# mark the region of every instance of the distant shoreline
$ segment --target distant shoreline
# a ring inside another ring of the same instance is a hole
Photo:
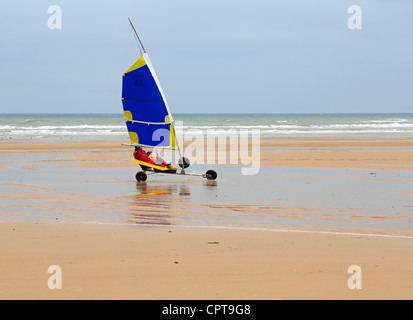
[[[276,112],[270,113],[202,113],[174,112],[173,115],[259,115],[319,115],[413,115],[413,112],[392,112],[372,113],[368,112],[352,113],[354,112],[348,113],[336,113],[332,112],[326,113],[321,112],[289,113],[280,113]],[[50,113],[46,112],[34,113],[24,113],[26,112],[18,113],[12,113],[4,112],[0,114],[1,115],[53,115],[98,115],[123,116],[123,112],[103,113],[93,113],[89,112],[83,113]]]

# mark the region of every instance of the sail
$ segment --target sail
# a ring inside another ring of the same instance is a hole
[[[122,93],[122,100],[124,111],[125,119],[130,138],[132,144],[151,147],[176,148],[175,134],[173,124],[173,118],[170,112],[159,82],[148,55],[145,53],[123,74]]]

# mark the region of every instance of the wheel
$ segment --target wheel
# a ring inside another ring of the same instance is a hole
[[[147,174],[145,172],[141,171],[137,173],[136,176],[136,180],[139,182],[143,182],[147,180]]]
[[[216,180],[217,177],[217,173],[213,170],[208,170],[206,173],[206,178],[209,180]]]
[[[189,167],[190,165],[190,160],[188,158],[184,157],[183,157],[179,159],[178,164],[182,169],[185,169]]]

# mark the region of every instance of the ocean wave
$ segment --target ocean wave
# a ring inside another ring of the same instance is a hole
[[[52,136],[57,135],[62,136],[89,135],[122,135],[127,134],[126,130],[122,131],[103,130],[91,131],[84,131],[80,132],[76,131],[69,131],[47,130],[34,130],[29,132],[24,130],[13,130],[7,133],[7,134],[11,136],[16,136],[39,135],[47,135]]]
[[[334,124],[328,125],[314,126],[310,126],[313,128],[317,128],[321,129],[328,128],[336,128],[349,129],[358,128],[362,129],[375,128],[385,128],[383,129],[390,128],[413,128],[413,123],[387,123],[385,124]]]
[[[241,116],[203,116],[194,115],[182,117],[183,122],[177,121],[176,131],[178,135],[184,134],[188,137],[215,131],[217,136],[237,135],[243,130],[258,130],[262,136],[270,137],[295,136],[328,136],[353,135],[357,137],[373,135],[379,137],[389,135],[393,136],[398,135],[405,137],[413,137],[413,115],[400,114],[393,117],[388,115],[362,115],[358,116],[352,115],[290,115],[286,116],[266,115],[249,117]],[[32,118],[28,117],[22,118],[18,115],[0,117],[0,139],[70,139],[77,140],[98,138],[117,140],[128,135],[127,129],[122,116],[109,116],[90,115],[86,117],[81,115],[59,116],[42,115]],[[183,123],[183,131],[179,124]]]
[[[284,130],[298,129],[307,130],[309,129],[314,130],[337,129],[344,129],[342,130],[351,129],[382,129],[413,128],[413,123],[393,123],[391,124],[324,124],[314,125],[310,124],[296,125],[237,125],[214,125],[210,126],[206,125],[197,125],[183,126],[187,129],[214,130],[224,129],[225,130],[252,129],[280,129]]]
[[[413,134],[413,130],[408,131],[406,130],[345,130],[347,131],[339,130],[309,130],[305,131],[295,130],[286,131],[276,130],[270,130],[268,131],[262,131],[261,133],[284,134],[290,135],[291,134],[306,134],[310,135],[317,134],[368,134],[381,134],[385,133],[388,134],[392,133],[403,134]]]
[[[352,131],[357,128],[357,132],[362,131],[368,131],[372,129],[384,132],[390,130],[399,130],[413,129],[413,123],[400,123],[384,124],[347,124],[299,125],[213,125],[185,125],[182,127],[186,130],[199,130],[203,131],[212,130],[224,130],[228,131],[247,129],[247,130],[278,131],[292,131],[290,132],[301,131],[312,132],[317,131],[326,132],[330,130]],[[75,134],[103,132],[110,132],[114,133],[123,132],[126,130],[126,126],[108,125],[91,125],[57,126],[40,126],[36,127],[32,126],[29,127],[4,125],[0,127],[0,133],[5,132],[19,134],[25,134],[29,133],[34,134],[39,131],[42,134],[50,132],[53,133],[66,133]],[[182,128],[179,125],[177,129]]]
[[[410,122],[410,120],[408,119],[385,119],[381,120],[367,120],[366,123],[394,123],[394,122],[398,123],[402,122],[402,123],[406,122]]]
[[[190,133],[195,135],[200,132],[204,134],[210,132],[219,135],[232,134],[236,134],[242,131],[248,131],[257,130],[264,134],[344,134],[348,134],[352,133],[356,134],[365,133],[413,133],[413,124],[404,126],[372,126],[350,125],[338,125],[310,126],[306,127],[298,126],[284,127],[286,126],[191,126],[177,127],[176,130],[178,133],[185,132],[185,134]],[[7,136],[47,135],[51,136],[56,135],[62,136],[101,135],[122,135],[127,134],[126,127],[121,126],[92,126],[84,127],[80,130],[71,129],[71,126],[61,127],[53,127],[43,126],[36,128],[18,128],[10,126],[4,126],[0,128],[0,136]]]
[[[125,127],[126,126],[104,125],[78,125],[68,126],[62,125],[64,126],[40,126],[32,127],[34,126],[26,127],[18,127],[18,129],[23,130],[65,130],[70,129],[72,130],[81,129],[124,129]],[[17,127],[13,127],[16,128],[17,130]]]

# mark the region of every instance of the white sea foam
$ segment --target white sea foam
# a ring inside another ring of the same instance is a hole
[[[24,130],[58,130],[75,129],[73,130],[79,129],[83,130],[84,129],[123,129],[126,127],[124,126],[118,126],[108,125],[102,126],[104,125],[79,125],[77,126],[39,126],[35,127],[31,126],[27,127],[19,127],[19,129]]]
[[[183,131],[177,126],[177,134],[186,136],[195,135],[200,132],[206,133],[215,131],[218,136],[223,136],[237,134],[242,130],[259,130],[262,136],[268,137],[299,136],[329,136],[334,137],[342,135],[349,136],[366,136],[385,137],[390,136],[413,137],[413,115],[393,116],[375,114],[377,115],[185,115],[175,115],[175,120],[183,122]],[[0,139],[56,139],[75,138],[81,140],[82,138],[91,139],[95,137],[101,139],[112,139],[117,140],[127,138],[128,134],[122,114],[117,115],[33,115],[29,116],[11,115],[0,115]]]
[[[367,123],[371,122],[372,123],[385,123],[402,122],[408,122],[411,120],[407,119],[384,119],[382,120],[370,120],[366,121]]]
[[[48,130],[32,130],[29,135],[59,135],[63,136],[67,135],[70,136],[77,135],[81,136],[82,135],[123,135],[126,133],[124,132],[114,132],[110,130],[85,131],[81,132],[73,131],[68,131]],[[28,135],[28,132],[24,130],[14,130],[9,133],[11,135],[24,135],[24,136]]]

